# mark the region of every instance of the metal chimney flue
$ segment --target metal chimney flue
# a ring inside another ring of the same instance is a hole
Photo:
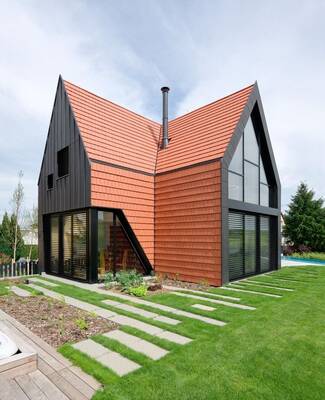
[[[167,147],[169,142],[168,129],[168,97],[169,87],[162,87],[161,89],[163,96],[163,110],[162,121],[163,129],[162,146],[161,146],[163,149]]]

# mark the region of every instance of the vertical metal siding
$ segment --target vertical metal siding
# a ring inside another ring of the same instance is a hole
[[[43,215],[51,213],[88,207],[90,206],[90,165],[76,124],[62,80],[60,78],[58,86],[52,115],[40,175],[38,191],[39,213],[39,231],[40,265],[44,269],[44,256],[43,247],[44,243],[43,234]],[[57,172],[57,152],[65,146],[69,146],[69,175],[58,179]],[[52,173],[54,174],[54,184],[52,190],[47,190],[47,176]]]

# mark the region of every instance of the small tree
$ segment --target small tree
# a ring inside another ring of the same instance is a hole
[[[13,214],[15,218],[15,234],[14,238],[13,257],[13,262],[15,262],[17,257],[18,234],[19,225],[21,213],[21,211],[24,195],[24,190],[23,185],[21,181],[23,176],[23,172],[21,170],[18,175],[18,183],[16,188],[14,191],[12,199],[13,209]]]
[[[298,187],[296,194],[292,198],[287,212],[284,216],[284,220],[285,224],[283,233],[287,240],[293,242],[295,247],[297,249],[301,246],[306,246],[315,251],[325,251],[325,210],[323,207],[323,199],[314,199],[314,192],[308,189],[308,187],[305,183],[301,183]]]
[[[16,252],[17,258],[21,255],[21,252],[24,244],[20,228],[17,224],[15,215],[8,216],[7,211],[3,217],[0,233],[0,252],[8,256],[12,259],[14,259],[14,248],[16,248]],[[16,242],[16,247],[14,246]]]
[[[12,258],[11,254],[10,231],[10,219],[7,212],[6,211],[4,215],[3,216],[2,222],[0,226],[0,253],[2,253]]]

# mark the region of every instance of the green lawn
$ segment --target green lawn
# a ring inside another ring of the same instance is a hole
[[[267,292],[282,295],[279,299],[246,293],[234,292],[211,288],[211,292],[241,298],[240,303],[257,307],[254,311],[236,309],[195,299],[179,297],[172,294],[161,294],[147,299],[153,302],[164,304],[228,322],[225,327],[215,327],[201,322],[164,313],[170,317],[181,319],[182,323],[174,327],[156,322],[156,325],[194,339],[192,343],[184,346],[178,346],[127,327],[121,328],[127,332],[141,337],[169,350],[171,352],[159,361],[153,361],[99,335],[94,339],[102,344],[141,364],[142,368],[122,378],[117,377],[114,373],[91,360],[68,345],[62,347],[61,352],[105,384],[105,388],[94,396],[93,400],[120,400],[124,399],[145,400],[210,400],[244,400],[248,399],[311,400],[324,399],[325,384],[325,268],[309,266],[284,268],[268,277],[260,276],[252,280],[294,289],[293,293],[275,289],[241,285],[241,289]],[[101,300],[108,297],[68,285],[61,284],[55,290],[61,293],[103,306]],[[194,309],[190,306],[196,302],[216,307],[216,311],[208,312]],[[153,320],[140,319],[153,324]],[[124,314],[137,317],[130,313]]]

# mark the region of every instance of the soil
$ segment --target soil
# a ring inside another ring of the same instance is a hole
[[[177,280],[169,279],[164,279],[162,283],[164,285],[171,286],[188,289],[203,291],[207,291],[212,287],[208,285],[210,284],[200,283],[202,284],[198,283],[185,282]]]
[[[77,342],[94,335],[104,333],[118,328],[118,324],[112,322],[56,300],[40,295],[22,298],[13,294],[0,296],[0,308],[27,327],[35,334],[43,339],[47,343],[56,348],[67,342]]]

